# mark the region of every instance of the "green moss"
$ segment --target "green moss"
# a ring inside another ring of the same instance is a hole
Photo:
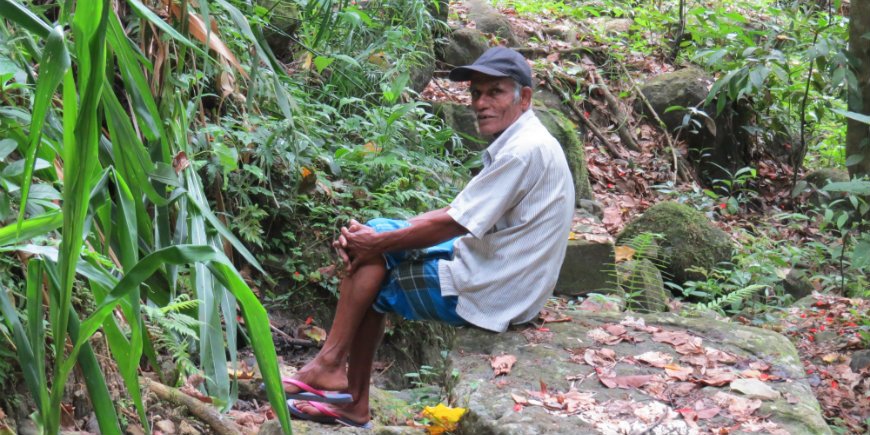
[[[548,130],[560,143],[566,156],[573,178],[575,189],[575,202],[579,205],[581,199],[594,199],[588,178],[588,174],[583,143],[579,140],[576,129],[572,122],[557,110],[544,108],[536,108],[535,113]]]
[[[662,234],[664,238],[661,243],[667,271],[676,283],[682,283],[688,280],[696,280],[704,278],[702,274],[686,270],[692,267],[699,267],[709,270],[721,262],[730,260],[733,248],[727,234],[711,224],[703,214],[688,206],[673,202],[664,202],[655,205],[649,209],[640,217],[627,225],[623,232],[618,237],[618,243],[622,243],[644,232]]]

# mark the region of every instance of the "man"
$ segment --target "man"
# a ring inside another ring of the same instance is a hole
[[[334,323],[323,349],[293,377],[284,382],[290,408],[296,418],[370,428],[369,388],[373,359],[383,334],[385,312],[395,312],[411,320],[434,320],[456,325],[470,325],[502,333],[509,325],[532,321],[551,294],[565,254],[573,212],[574,190],[563,150],[530,110],[532,95],[531,69],[521,54],[503,47],[490,48],[474,64],[453,69],[448,77],[455,81],[470,81],[472,103],[481,133],[497,137],[483,153],[484,166],[448,207],[423,214],[408,221],[376,219],[364,225],[352,220],[334,244],[347,266],[348,275],[342,280]]]

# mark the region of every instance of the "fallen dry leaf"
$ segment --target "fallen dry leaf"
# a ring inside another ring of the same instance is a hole
[[[749,416],[761,407],[762,401],[757,399],[748,399],[719,391],[713,397],[714,402],[720,407],[728,409],[732,416],[738,419],[742,419]]]
[[[609,300],[605,300],[602,298],[587,298],[578,306],[578,310],[591,312],[595,313],[600,312],[619,312],[620,308],[617,302]]]
[[[598,377],[602,384],[603,384],[609,388],[619,388],[624,389],[639,388],[649,382],[657,376],[653,375],[640,375],[614,376],[608,372],[608,374],[599,373]]]
[[[612,349],[606,348],[604,349],[586,349],[583,359],[587,364],[593,367],[602,367],[609,368],[615,365],[617,357],[616,353]]]
[[[539,319],[540,318],[544,324],[548,323],[571,322],[572,318],[559,312],[547,309],[543,309],[539,315]]]
[[[504,374],[509,374],[514,364],[516,363],[517,359],[514,355],[506,354],[505,355],[495,356],[490,359],[491,365],[494,371],[494,377]]]
[[[601,327],[608,333],[614,336],[623,336],[627,332],[625,327],[621,325],[615,324],[606,324]]]
[[[736,374],[730,371],[719,369],[708,369],[699,380],[699,383],[711,386],[722,386],[728,384],[737,378]]]
[[[615,262],[618,263],[632,260],[636,252],[636,250],[630,247],[626,246],[617,246],[614,248],[615,254]]]
[[[765,383],[755,378],[748,379],[736,379],[730,383],[730,388],[743,394],[751,398],[756,398],[764,400],[775,400],[780,397],[780,393],[775,390]]]
[[[662,368],[671,363],[673,359],[671,355],[661,352],[654,351],[650,351],[634,357],[635,360],[642,362],[653,367]]]
[[[313,341],[317,343],[324,342],[327,338],[327,332],[322,328],[312,325],[306,325],[302,331],[304,335]]]
[[[671,364],[664,367],[666,374],[671,378],[676,379],[680,381],[686,381],[694,372],[693,368],[687,367],[683,367],[676,364]]]
[[[609,345],[613,345],[622,342],[623,338],[616,336],[612,335],[600,328],[595,328],[587,332],[587,337],[599,343]]]

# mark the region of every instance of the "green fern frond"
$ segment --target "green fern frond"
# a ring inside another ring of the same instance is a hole
[[[766,285],[754,284],[734,291],[719,297],[712,301],[706,304],[698,304],[699,307],[723,312],[723,306],[732,305],[744,302],[754,295],[757,292],[767,287]]]

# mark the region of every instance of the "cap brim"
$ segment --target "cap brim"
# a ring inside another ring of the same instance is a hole
[[[510,77],[510,76],[489,67],[473,65],[469,65],[467,66],[457,67],[450,71],[448,78],[453,81],[470,81],[473,74],[478,73],[494,77]]]

